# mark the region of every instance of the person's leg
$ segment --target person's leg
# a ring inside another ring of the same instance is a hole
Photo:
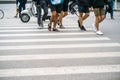
[[[37,5],[37,22],[40,28],[42,28],[43,27],[41,17],[41,6],[39,5]]]
[[[96,8],[94,9],[95,17],[95,24],[96,30],[96,34],[100,35],[104,34],[99,30],[99,23],[100,23],[105,19],[105,15],[104,8]]]
[[[47,17],[48,11],[48,7],[46,3],[43,3],[42,6],[44,13],[42,19],[44,22]]]
[[[113,8],[114,4],[113,0],[110,4],[111,8],[111,12],[110,13],[111,19],[114,19],[113,12]]]
[[[82,16],[83,18],[83,13],[79,13],[79,20],[80,26],[81,28],[83,24],[83,20]]]
[[[82,17],[83,21],[87,19],[89,17],[89,13],[84,13],[86,14]]]
[[[22,6],[20,4],[19,6],[19,19],[21,16],[21,12],[22,8],[21,10]]]

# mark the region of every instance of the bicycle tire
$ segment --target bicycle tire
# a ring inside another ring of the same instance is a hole
[[[3,19],[4,17],[4,11],[0,9],[0,19]]]

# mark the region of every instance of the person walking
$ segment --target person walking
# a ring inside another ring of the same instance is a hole
[[[53,31],[59,32],[59,31],[56,26],[58,20],[58,16],[62,16],[58,14],[61,14],[63,2],[63,0],[48,0],[49,2],[52,14],[50,18],[50,21],[48,25],[48,30],[51,31],[52,27],[52,21],[53,23]]]
[[[43,20],[44,22],[46,18],[48,13],[48,4],[47,0],[32,0],[36,2],[37,12],[37,18],[38,28],[42,29],[44,27]],[[44,12],[43,17],[42,15],[42,8]],[[42,16],[42,17],[41,18],[41,16]]]
[[[95,23],[93,25],[94,29],[96,33],[96,34],[100,35],[104,35],[103,34],[100,30],[99,28],[100,24],[105,18],[105,13],[104,6],[105,4],[107,8],[108,6],[108,1],[106,0],[90,0],[89,3],[90,1],[90,6],[94,7],[93,8],[93,9],[95,16]]]
[[[78,23],[81,30],[86,31],[85,26],[84,28],[83,21],[86,20],[89,16],[89,8],[90,4],[89,6],[89,0],[77,0],[78,4],[79,18]]]
[[[61,29],[65,28],[64,27],[62,22],[63,18],[65,18],[68,14],[68,5],[70,0],[64,0],[63,5],[62,11],[60,15],[62,16],[59,16],[59,18],[58,23]]]
[[[112,20],[114,20],[113,11],[114,13],[113,9],[114,5],[114,0],[108,0],[108,6],[110,7],[106,7],[105,14],[106,16],[108,11],[109,14],[110,12],[110,16]]]
[[[27,0],[17,0],[16,3],[18,5],[19,13],[19,17],[21,17],[21,11],[26,9],[26,6]]]

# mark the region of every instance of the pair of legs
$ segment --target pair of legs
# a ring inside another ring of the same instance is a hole
[[[48,25],[48,30],[51,31],[51,28],[53,22],[53,31],[59,31],[56,27],[58,20],[59,15],[60,16],[61,16],[62,6],[61,4],[57,5],[53,5],[49,6],[51,7],[52,14],[50,18],[50,23]],[[61,18],[62,17],[60,17],[60,18]]]
[[[62,21],[64,17],[66,17],[68,14],[68,6],[69,0],[65,0],[63,4],[62,12],[61,13],[59,17],[60,28],[64,28],[63,23],[62,22],[64,21]]]
[[[113,1],[109,2],[108,1],[109,8],[108,6],[108,10],[106,6],[105,15],[106,15],[109,9],[111,11],[109,11],[111,19],[114,19],[113,15],[113,11],[114,3]]]
[[[95,19],[95,23],[96,31],[99,31],[99,23],[101,23],[105,18],[105,13],[104,8],[94,8],[93,11],[94,9]]]
[[[41,0],[40,4],[37,5],[37,22],[40,28],[44,27],[43,26],[43,20],[44,22],[46,18],[48,13],[48,8],[46,2],[42,2]],[[42,13],[41,9],[43,9],[44,13],[42,19],[41,17],[41,13]]]
[[[26,4],[22,4],[22,2],[19,6],[19,17],[21,17],[21,11],[26,9],[26,5],[25,7]]]
[[[59,26],[60,24],[60,28],[64,28],[63,23],[63,18],[67,16],[68,15],[68,11],[64,11],[66,12],[62,11],[59,16],[58,21]]]
[[[80,29],[86,31],[85,27],[83,25],[83,21],[87,19],[89,16],[89,8],[86,6],[79,6],[79,10],[78,8],[79,12],[79,20],[78,21]]]

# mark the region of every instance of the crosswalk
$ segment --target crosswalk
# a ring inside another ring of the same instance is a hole
[[[101,36],[97,35],[89,28],[88,27],[86,32],[82,31],[81,32],[77,26],[77,23],[67,23],[65,24],[66,28],[64,29],[60,29],[60,32],[49,32],[47,29],[47,23],[49,22],[45,22],[45,28],[43,29],[38,29],[35,22],[27,24],[22,23],[17,19],[13,19],[9,20],[3,20],[3,24],[1,21],[0,24],[0,80],[102,80],[120,80],[120,43],[114,42],[108,37],[105,35]],[[9,25],[12,21],[16,22],[10,25]],[[69,18],[67,20],[71,21]]]

